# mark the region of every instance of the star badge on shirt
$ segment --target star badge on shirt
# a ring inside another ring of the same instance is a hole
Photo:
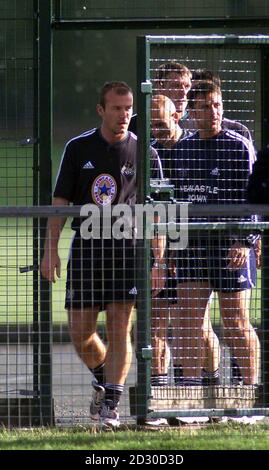
[[[92,185],[91,190],[93,201],[98,205],[105,205],[112,204],[117,194],[117,185],[115,179],[111,175],[107,174],[101,174],[95,179]]]

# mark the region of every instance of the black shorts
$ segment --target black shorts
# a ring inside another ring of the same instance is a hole
[[[102,310],[110,303],[124,301],[128,302],[135,301],[137,290],[135,284],[135,247],[132,240],[117,240],[113,239],[105,240],[83,240],[77,231],[72,242],[67,270],[65,309],[81,309],[93,306],[99,306]]]
[[[177,259],[177,283],[193,282],[197,281],[208,282],[213,291],[228,292],[232,292],[245,290],[254,287],[256,283],[256,263],[254,250],[250,248],[249,256],[246,267],[232,270],[227,268],[228,262],[227,256],[232,243],[230,239],[221,238],[217,239],[191,239],[187,249],[182,251],[178,250],[176,255]]]

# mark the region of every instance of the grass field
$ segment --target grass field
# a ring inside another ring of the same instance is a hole
[[[13,219],[0,219],[0,279],[1,283],[0,300],[0,323],[31,323],[33,312],[33,272],[23,273],[19,273],[19,268],[23,266],[33,265],[33,257],[32,220],[22,219],[17,220]],[[53,322],[60,323],[66,323],[66,313],[64,307],[65,290],[66,266],[70,242],[72,235],[72,230],[67,226],[62,235],[60,245],[60,254],[62,261],[62,274],[61,278],[53,287]]]
[[[24,449],[31,450],[121,450],[269,450],[269,424],[245,425],[232,423],[223,425],[209,425],[203,428],[187,427],[142,431],[143,430],[108,432],[103,432],[80,428],[74,429],[36,429],[26,430],[0,431],[0,450],[15,450]]]

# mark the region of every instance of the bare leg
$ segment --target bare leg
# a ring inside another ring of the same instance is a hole
[[[169,310],[168,301],[165,299],[152,299],[151,328],[151,339],[153,352],[152,361],[152,375],[160,375],[167,374],[170,360],[170,351],[167,338],[167,333],[169,317]]]
[[[107,305],[107,332],[108,344],[106,358],[105,368],[106,382],[113,384],[124,384],[131,365],[132,355],[132,349],[130,333],[131,331],[131,320],[133,309],[133,302],[119,302]]]
[[[219,340],[213,329],[210,316],[210,299],[206,308],[203,325],[203,335],[205,351],[205,359],[203,367],[207,372],[215,372],[219,368],[220,358],[220,351]]]
[[[258,376],[260,357],[260,346],[258,337],[249,319],[250,293],[250,289],[238,292],[219,293],[220,308],[224,326],[224,338],[231,349],[233,355],[237,361],[244,379],[244,384],[253,384],[258,383]]]
[[[171,316],[171,321],[173,329],[172,349],[174,361],[182,364],[184,377],[189,378],[200,378],[204,356],[203,325],[206,307],[212,290],[207,283],[191,282],[187,283],[178,284],[177,288],[178,296],[178,303],[177,308]]]
[[[102,364],[105,360],[106,352],[106,348],[96,331],[96,326],[99,308],[90,308],[82,310],[68,310],[69,329],[72,341],[78,355],[87,366],[87,367],[92,369]]]

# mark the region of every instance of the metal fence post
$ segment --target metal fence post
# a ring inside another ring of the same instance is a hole
[[[51,1],[45,2],[40,1],[39,4],[39,169],[40,173],[39,182],[39,205],[49,205],[51,202],[51,152],[52,130],[52,43],[51,23],[52,7]],[[40,350],[40,397],[42,421],[42,425],[47,425],[52,424],[53,418],[52,389],[52,310],[51,287],[49,283],[41,278],[40,283],[40,328],[39,332]],[[42,255],[42,249],[45,237],[46,225],[46,220],[41,218],[40,221],[40,259]]]
[[[137,307],[137,393],[136,401],[137,405],[137,421],[143,420],[146,416],[148,408],[148,401],[150,397],[150,371],[151,367],[150,330],[151,294],[150,267],[150,241],[146,240],[144,235],[144,240],[137,240],[137,288],[138,292]],[[138,195],[137,202],[144,205],[149,194],[150,162],[149,155],[150,133],[149,125],[150,99],[150,87],[148,82],[149,74],[149,48],[145,41],[145,38],[139,37],[137,42],[138,86],[137,106],[138,112],[138,135],[137,162],[138,168],[137,173]],[[143,221],[143,230],[145,235],[145,221]],[[147,127],[143,124],[147,122]]]

